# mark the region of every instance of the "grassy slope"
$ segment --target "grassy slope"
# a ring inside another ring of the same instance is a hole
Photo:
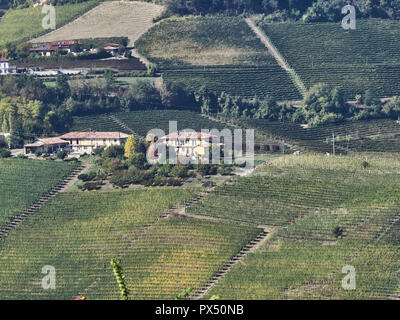
[[[248,299],[355,298],[387,298],[398,290],[396,272],[400,266],[398,259],[400,255],[397,233],[387,229],[398,215],[400,203],[396,193],[400,186],[400,178],[398,170],[399,159],[379,157],[367,159],[370,165],[367,169],[362,169],[362,158],[334,158],[305,156],[293,157],[273,160],[271,164],[261,168],[258,177],[240,179],[238,185],[222,188],[216,197],[210,197],[201,205],[189,212],[221,217],[232,220],[239,219],[253,225],[263,224],[277,226],[275,236],[258,251],[250,255],[218,284],[211,294],[219,294],[225,299]],[[349,292],[341,289],[342,267],[349,264],[356,267],[358,285],[357,290]],[[337,225],[345,229],[344,238],[337,240],[332,231]],[[359,255],[357,259],[351,260],[351,257]],[[398,228],[398,222],[394,228]]]
[[[358,20],[356,30],[342,30],[340,23],[296,24],[291,23],[283,24],[264,24],[262,28],[289,63],[298,73],[308,87],[318,82],[324,82],[341,87],[348,99],[354,99],[355,94],[362,93],[367,89],[374,89],[381,97],[399,94],[400,90],[398,78],[400,52],[398,39],[400,35],[400,22],[391,20],[368,19],[370,20]]]
[[[42,161],[18,159],[0,159],[0,228],[9,221],[9,219],[26,208],[55,185],[76,166],[75,164],[53,161]]]
[[[0,21],[0,46],[4,46],[7,42],[17,42],[30,39],[47,31],[42,28],[42,19],[46,16],[41,13],[42,7],[39,6],[35,8],[33,7],[22,9],[10,10]],[[76,4],[70,4],[62,6],[56,6],[56,26],[57,28],[70,21],[76,18],[76,17],[95,5],[99,1],[97,0],[90,1]]]
[[[77,295],[84,295],[91,299],[119,299],[118,287],[109,263],[110,259],[121,254],[121,260],[127,279],[128,286],[135,298],[152,298],[159,297],[172,298],[182,290],[192,285],[196,286],[210,277],[212,272],[238,250],[246,242],[258,232],[255,228],[247,228],[231,225],[219,226],[213,223],[181,220],[168,220],[160,221],[151,227],[144,236],[140,236],[143,227],[154,221],[164,210],[184,200],[184,194],[180,188],[148,188],[144,189],[100,192],[70,193],[61,194],[34,215],[16,231],[11,233],[0,246],[0,295],[2,299],[70,299]],[[45,265],[55,266],[57,278],[56,290],[43,290],[40,283],[42,277],[41,268]],[[196,189],[187,189],[186,198],[195,195]],[[12,276],[7,270],[13,270]],[[132,241],[139,236],[139,240]]]

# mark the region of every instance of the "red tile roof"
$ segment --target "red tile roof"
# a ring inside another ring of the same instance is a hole
[[[59,137],[59,138],[64,139],[121,139],[128,138],[129,135],[119,132],[70,132]]]
[[[163,137],[161,139],[167,140],[168,139],[197,139],[195,140],[202,139],[210,139],[217,136],[215,136],[210,134],[200,132],[182,131],[183,132],[176,131],[178,132],[174,132]]]
[[[5,58],[0,58],[0,62],[9,62],[9,60]]]
[[[64,144],[68,144],[69,142],[65,140],[63,140],[57,137],[53,137],[55,138],[41,138],[39,139],[35,142],[34,143],[25,145],[25,147],[36,147],[46,145],[44,146],[53,145]]]

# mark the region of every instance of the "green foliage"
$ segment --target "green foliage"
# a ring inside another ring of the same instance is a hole
[[[111,146],[110,146],[104,150],[103,149],[102,156],[104,158],[112,158],[123,159],[124,155],[124,147],[120,145],[113,145]]]
[[[125,280],[125,276],[122,269],[120,261],[112,258],[110,262],[113,268],[113,271],[119,286],[121,296],[123,300],[128,300],[129,291],[126,287]]]
[[[175,300],[185,300],[190,294],[193,290],[193,288],[189,288],[182,290],[175,298]]]
[[[5,149],[0,149],[0,158],[7,158],[11,157],[11,152],[9,150]]]

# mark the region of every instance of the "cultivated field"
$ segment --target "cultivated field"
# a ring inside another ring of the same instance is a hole
[[[0,46],[4,46],[6,43],[13,42],[18,42],[36,37],[49,31],[50,30],[44,30],[42,26],[42,19],[46,16],[41,13],[43,7],[39,6],[37,7],[32,7],[21,9],[10,10],[0,21]],[[74,19],[97,4],[98,0],[94,0],[75,4],[69,4],[61,6],[56,6],[56,26],[57,28]]]
[[[323,125],[313,128],[302,128],[301,125],[292,123],[283,123],[274,121],[250,119],[242,122],[244,126],[256,129],[262,135],[271,136],[279,140],[284,140],[296,149],[320,152],[333,152],[333,132],[335,135],[335,148],[337,153],[358,152],[400,152],[400,143],[399,139],[400,133],[400,124],[395,121],[387,119],[369,120],[345,122],[337,124],[331,124]]]
[[[119,37],[126,36],[130,40],[129,45],[133,46],[135,41],[153,25],[152,19],[160,15],[164,7],[150,3],[140,2],[112,1],[106,1],[77,19],[61,28],[34,40],[34,42],[40,42],[53,41],[63,39],[102,38],[107,37]]]
[[[396,95],[400,94],[399,77],[399,64],[400,52],[399,48],[400,22],[391,20],[367,19],[369,20],[358,20],[356,30],[343,30],[339,23],[293,24],[295,23],[266,24],[259,26],[271,39],[273,43],[288,62],[295,70],[308,88],[318,82],[324,82],[341,88],[348,99],[354,99],[354,95],[363,93],[368,89],[373,89],[381,97]]]
[[[275,227],[273,238],[257,251],[251,254],[240,264],[236,266],[213,290],[210,294],[218,294],[224,299],[292,299],[315,298],[388,298],[400,294],[396,272],[400,266],[399,260],[400,254],[396,232],[400,223],[400,202],[395,192],[400,186],[399,157],[368,157],[368,166],[363,166],[364,157],[329,158],[324,156],[288,156],[273,160],[267,165],[260,167],[255,176],[239,179],[233,184],[218,188],[215,193],[190,209],[189,214],[204,215],[244,222],[250,225],[265,225]],[[347,291],[341,289],[342,267],[353,264],[357,273],[357,290]],[[334,233],[336,227],[342,228],[342,233]]]
[[[9,222],[11,218],[31,205],[39,198],[53,187],[66,175],[75,168],[76,164],[54,161],[42,161],[18,159],[0,159],[0,229]]]
[[[134,190],[76,193],[72,192],[61,194],[35,214],[18,229],[11,233],[0,246],[0,254],[2,265],[0,272],[0,298],[5,299],[71,299],[76,296],[84,295],[89,299],[119,299],[119,290],[110,265],[110,258],[120,258],[131,297],[137,299],[162,297],[172,299],[184,289],[198,286],[205,281],[228,259],[259,231],[255,228],[208,222],[174,219],[155,221],[165,210],[184,201],[184,192],[178,188],[144,188]],[[55,290],[43,290],[41,286],[42,270],[43,265],[53,265],[57,273],[57,285]],[[200,190],[186,189],[187,200]],[[151,225],[146,232],[143,227]],[[8,270],[14,270],[11,275]]]
[[[201,131],[201,129],[216,129],[221,130],[227,127],[225,124],[206,118],[195,112],[179,110],[150,110],[148,111],[136,111],[115,113],[111,115],[121,121],[129,128],[139,135],[145,137],[150,130],[155,129],[162,129],[167,135],[169,132],[169,121],[177,121],[177,126],[179,130],[188,129],[192,129],[197,131]],[[71,130],[76,131],[92,130],[99,131],[119,131],[129,133],[130,131],[114,122],[108,115],[98,115],[94,116],[74,117],[74,122]]]
[[[145,33],[136,43],[139,52],[153,62],[157,63],[163,72],[164,81],[183,82],[196,91],[203,85],[218,93],[224,91],[233,95],[243,94],[245,96],[252,96],[257,95],[262,97],[268,94],[282,100],[302,98],[287,74],[281,69],[265,47],[243,19],[238,17],[197,17],[193,18],[171,19],[165,20]]]

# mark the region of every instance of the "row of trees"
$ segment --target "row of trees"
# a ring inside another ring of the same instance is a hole
[[[280,105],[272,98],[268,96],[262,99],[255,97],[252,99],[244,99],[240,97],[232,97],[224,93],[218,96],[211,92],[204,90],[200,93],[201,111],[205,114],[217,114],[224,117],[241,118],[266,119],[273,121],[278,121],[308,124],[310,126],[315,126],[326,123],[340,122],[346,120],[358,120],[382,118],[388,118],[396,120],[400,118],[400,97],[395,96],[388,101],[382,102],[372,90],[368,90],[361,95],[357,95],[356,99],[359,105],[349,104],[345,101],[343,94],[340,89],[321,83],[312,87],[307,93],[301,105],[297,107],[287,104]]]
[[[171,13],[184,14],[201,14],[224,13],[230,14],[253,13],[260,13],[288,18],[301,19],[307,22],[316,21],[338,21],[342,18],[341,11],[342,7],[348,4],[354,5],[357,9],[358,13],[364,17],[376,17],[400,19],[400,0],[300,0],[284,0],[280,1],[276,0],[166,0],[167,8]]]

